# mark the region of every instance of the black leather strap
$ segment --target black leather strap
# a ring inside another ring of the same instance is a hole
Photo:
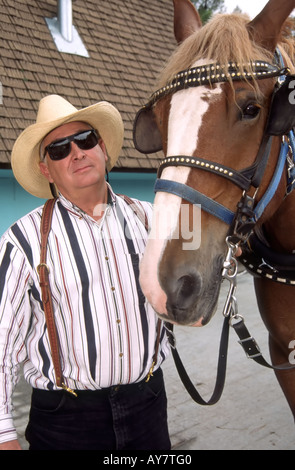
[[[220,399],[224,388],[226,373],[228,347],[229,333],[229,319],[227,316],[224,320],[221,336],[216,383],[212,396],[208,401],[204,400],[191,381],[185,369],[175,346],[175,338],[173,332],[173,325],[171,324],[165,323],[168,337],[171,347],[173,358],[181,380],[187,391],[193,400],[200,405],[209,406],[216,404]]]
[[[173,324],[165,323],[167,334],[171,348],[173,358],[180,378],[184,386],[191,397],[196,403],[205,406],[210,406],[216,404],[220,399],[223,392],[225,382],[228,350],[229,332],[230,318],[225,316],[221,335],[217,373],[215,388],[211,397],[208,401],[204,400],[193,384],[188,375],[183,364],[176,348],[176,340],[173,331]],[[262,366],[275,370],[290,370],[295,368],[295,367],[290,364],[285,364],[277,366],[270,365],[264,358],[255,340],[250,334],[245,324],[243,319],[241,319],[235,323],[231,323],[231,325],[239,336],[240,340],[239,342],[246,353],[247,357],[252,359]]]
[[[239,338],[240,338],[239,343],[244,350],[248,358],[252,359],[259,364],[265,367],[275,370],[290,370],[295,368],[295,366],[290,364],[285,364],[278,366],[274,366],[268,363],[264,358],[258,345],[255,340],[250,334],[247,328],[243,319],[241,319],[237,322],[232,324],[232,326],[236,332]]]

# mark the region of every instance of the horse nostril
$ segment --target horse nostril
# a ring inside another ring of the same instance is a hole
[[[178,281],[179,287],[180,285],[179,290],[180,294],[184,297],[189,296],[192,291],[194,287],[194,280],[191,276],[185,275],[187,276],[182,276]]]
[[[174,294],[174,304],[181,308],[187,308],[191,306],[195,301],[200,294],[201,286],[201,279],[199,275],[194,273],[195,274],[189,274],[182,276],[178,279],[176,283],[177,287]]]

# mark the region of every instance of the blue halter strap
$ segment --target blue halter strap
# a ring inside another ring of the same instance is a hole
[[[214,200],[208,197],[196,190],[184,184],[173,181],[158,178],[156,181],[154,191],[157,192],[165,192],[173,194],[183,199],[192,204],[196,204],[201,205],[201,208],[208,213],[218,218],[228,225],[231,225],[235,217],[235,213]],[[288,162],[288,176],[289,174],[287,191],[289,194],[295,185],[295,170],[294,159],[292,162],[288,161],[290,147],[291,148],[293,156],[295,155],[295,140],[294,133],[292,130],[288,135],[288,142],[283,140],[276,168],[272,179],[267,190],[261,199],[257,204],[253,211],[253,225],[257,222],[272,199],[277,189],[280,182],[287,163]],[[224,176],[221,172],[220,176]]]
[[[162,192],[166,192],[180,197],[190,203],[200,205],[203,210],[225,222],[226,224],[230,225],[232,222],[235,214],[233,212],[217,202],[194,189],[184,184],[173,181],[162,179],[157,179],[154,188],[155,192],[161,191]]]

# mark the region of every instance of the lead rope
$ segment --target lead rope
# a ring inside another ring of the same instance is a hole
[[[221,334],[216,382],[212,396],[208,401],[204,400],[195,387],[188,376],[176,349],[176,339],[173,330],[173,324],[164,323],[167,331],[173,357],[176,367],[183,384],[193,400],[197,403],[204,406],[211,406],[215,404],[220,400],[224,387],[226,375],[226,370],[228,350],[229,334],[229,326],[232,318],[237,316],[237,304],[235,295],[236,289],[237,262],[234,256],[238,248],[238,244],[233,244],[227,237],[226,241],[228,249],[226,257],[223,265],[222,278],[226,279],[230,282],[230,286],[223,311],[224,320]]]
[[[221,337],[216,382],[212,397],[206,402],[199,393],[191,381],[183,365],[176,348],[176,340],[173,331],[173,325],[165,322],[165,326],[171,348],[173,358],[180,378],[187,391],[195,402],[201,405],[210,406],[216,404],[221,397],[224,388],[226,373],[227,356],[229,333],[229,317],[225,317]]]

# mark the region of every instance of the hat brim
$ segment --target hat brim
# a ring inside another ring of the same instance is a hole
[[[19,183],[26,191],[35,196],[40,198],[47,199],[52,197],[48,181],[42,174],[39,167],[40,155],[40,144],[48,133],[61,125],[76,121],[86,122],[91,126],[98,131],[105,144],[108,156],[107,169],[109,172],[116,163],[120,155],[123,143],[124,135],[124,128],[122,119],[118,110],[108,102],[103,101],[77,111],[65,117],[54,120],[49,122],[33,124],[24,130],[17,139],[13,147],[11,158],[12,169],[15,177]]]

